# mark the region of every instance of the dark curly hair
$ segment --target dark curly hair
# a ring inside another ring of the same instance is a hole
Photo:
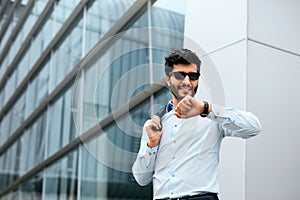
[[[197,55],[195,53],[188,49],[178,49],[173,52],[166,57],[165,58],[165,72],[168,77],[171,71],[172,72],[174,63],[175,64],[196,64],[197,66],[197,70],[200,74],[200,69],[201,61]]]

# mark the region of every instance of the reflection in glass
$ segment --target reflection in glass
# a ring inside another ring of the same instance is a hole
[[[185,0],[178,0],[175,2],[172,0],[159,0],[155,2],[151,10],[160,9],[163,14],[164,12],[164,15],[170,15],[174,14],[179,15],[177,14],[184,16],[186,12],[187,5],[187,1]],[[167,23],[171,24],[176,22],[173,21],[166,21],[162,23]],[[164,18],[158,14],[157,19],[162,18]],[[164,25],[160,25],[161,28]]]
[[[24,56],[23,56],[16,69],[14,73],[15,73],[19,74],[17,76],[17,85],[18,85],[22,82],[29,70],[29,66],[30,64],[29,59],[30,61],[30,57],[29,55],[30,51],[27,51]]]
[[[8,58],[4,58],[4,59],[0,64],[0,78],[1,80],[8,66],[7,61],[8,63]],[[0,91],[1,93],[3,92],[1,91]]]
[[[72,152],[67,155],[62,159],[58,161],[46,169],[45,170],[45,176],[44,178],[45,182],[44,200],[50,200],[57,199],[64,200],[73,199],[77,199],[77,188],[78,180],[77,176],[78,172],[78,155],[77,150]]]
[[[52,33],[52,27],[53,27],[51,18],[49,18],[44,25],[36,37],[32,39],[30,50],[30,65],[29,69],[31,69],[34,65],[43,52],[47,47],[51,40],[53,36]]]
[[[26,130],[20,139],[21,141],[21,155],[20,170],[22,175],[27,172],[31,169],[38,164],[43,161],[44,157],[45,147],[45,142],[46,124],[47,118],[46,113],[43,113],[34,123],[33,125]]]
[[[14,92],[16,88],[16,73],[13,73],[9,78],[4,87],[3,91],[5,96],[4,103],[7,103],[10,98]]]
[[[125,48],[129,41],[125,39],[116,43],[109,49],[112,51],[101,57],[97,63],[87,70],[86,74],[83,99],[84,103],[84,130],[86,130],[104,117],[114,109],[125,103],[130,99],[137,88],[135,87],[141,87],[139,91],[149,85],[149,76],[148,55],[148,49],[144,48],[138,49],[144,44],[131,44],[133,51],[123,54],[118,55],[116,52],[120,51]]]
[[[14,133],[15,129],[16,131],[24,120],[25,110],[25,95],[23,94],[14,105],[11,111],[12,111],[12,119],[13,123],[11,128],[10,131],[11,134],[10,135]]]
[[[19,196],[19,192],[18,188],[14,188],[14,189],[9,192],[9,193],[4,196],[3,197],[2,199],[4,200],[17,199],[21,196]]]
[[[40,15],[43,9],[46,4],[46,0],[38,0],[34,2],[34,5],[27,19],[19,32],[17,36],[14,40],[9,50],[8,56],[6,56],[5,60],[6,61],[2,62],[2,65],[0,69],[0,79],[4,73],[5,73],[6,69],[11,63],[19,51],[20,48],[24,41],[37,19]],[[31,51],[29,49],[23,56],[16,69],[13,73],[17,73],[17,86],[20,84],[27,72],[29,68],[30,63],[29,62],[30,56],[29,52]],[[35,55],[36,59],[39,55]]]
[[[20,199],[41,200],[42,198],[42,188],[44,180],[43,181],[42,173],[39,173],[33,176],[25,182],[20,185],[19,198]]]
[[[26,99],[26,105],[25,116],[28,117],[33,111],[45,98],[48,94],[49,71],[49,63],[46,63],[42,70],[39,73],[29,84],[27,88]]]
[[[41,14],[46,5],[47,1],[48,0],[35,0],[34,5],[30,14],[23,26],[21,33],[24,34],[24,38],[25,38],[32,28],[37,19]]]
[[[117,124],[115,123],[111,124],[110,127],[105,129],[105,133],[98,132],[100,135],[92,140],[85,143],[82,149],[81,180],[81,199],[89,199],[93,200],[100,199],[138,199],[142,200],[147,199],[151,199],[152,194],[151,185],[144,187],[139,187],[135,181],[131,173],[131,167],[135,159],[139,146],[142,128],[142,125],[148,117],[149,107],[149,101],[146,101],[125,117],[119,120]],[[130,133],[125,130],[131,130]],[[128,127],[124,127],[125,124]]]
[[[13,19],[15,22],[16,25],[17,23],[17,22],[21,16],[22,16],[24,11],[26,7],[27,2],[24,2],[26,4],[23,4],[23,1],[22,3],[18,4],[18,5],[15,10],[14,12],[14,16]],[[7,54],[9,58],[9,63],[10,63],[14,55],[12,55],[9,53]],[[11,49],[15,46],[13,45],[11,45]],[[15,48],[14,50],[15,52],[17,48]],[[10,32],[9,37],[11,34]],[[10,23],[13,24],[15,23]],[[16,39],[15,42],[16,44]],[[9,51],[11,52],[13,51]]]
[[[87,199],[91,200],[102,199],[106,199],[107,193],[107,168],[88,152],[86,148],[84,146],[80,149],[82,149],[81,169],[81,186],[80,190],[81,198],[79,199]]]
[[[47,157],[51,155],[57,151],[62,147],[66,145],[72,140],[74,139],[77,134],[76,131],[72,114],[72,108],[71,89],[70,89],[61,97],[52,105],[51,105],[49,113],[49,119],[48,140]]]
[[[47,2],[46,0],[36,0],[35,2],[34,0],[34,5],[27,19],[22,27],[13,43],[13,44],[10,48],[10,54],[9,52],[10,58],[9,63],[10,65],[13,58],[14,58],[21,46],[27,36],[27,35],[31,30],[38,17],[39,17]]]
[[[133,4],[134,0],[118,1],[120,0],[111,0],[109,1],[95,1],[91,7],[87,10],[86,15],[86,33],[85,42],[86,46],[85,49],[85,53],[87,53],[101,38],[114,24],[125,12],[129,7]]]
[[[82,21],[80,21],[74,28],[68,36],[59,47],[53,54],[52,59],[50,85],[51,92],[76,65],[80,60],[81,59],[82,45]]]
[[[22,94],[17,101],[13,106],[11,110],[8,111],[4,117],[1,122],[0,133],[0,146],[6,142],[7,140],[14,132],[20,126],[24,119],[25,109],[25,94]]]
[[[2,120],[1,122],[0,133],[1,138],[0,143],[0,145],[4,144],[7,140],[9,137],[11,133],[11,129],[13,126],[12,115],[12,111],[9,111]]]
[[[16,22],[13,18],[13,20],[9,25],[6,30],[5,34],[4,34],[3,38],[1,38],[0,48],[0,52],[2,51],[11,33],[13,29],[16,24]]]
[[[56,4],[51,18],[52,18],[54,23],[53,26],[54,30],[53,31],[53,35],[55,35],[62,26],[66,20],[80,1],[81,0],[69,0],[65,1],[57,1],[58,3]]]
[[[0,190],[8,185],[9,185],[15,181],[19,176],[20,162],[20,141],[17,141],[10,147],[8,151],[6,151],[4,155],[3,153],[0,158]]]

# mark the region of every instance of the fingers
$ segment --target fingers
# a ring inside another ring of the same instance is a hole
[[[187,96],[181,100],[178,104],[175,110],[175,116],[176,114],[176,113],[180,115],[183,115],[189,112],[192,108],[192,100],[191,98],[193,97]]]
[[[157,131],[161,131],[161,126],[160,117],[156,115],[154,115],[151,120],[153,122],[152,129],[152,130]]]
[[[151,118],[152,119],[148,121],[147,124],[148,129],[150,129],[154,131],[161,131],[161,128],[160,117],[156,115],[155,115]]]
[[[174,112],[175,116],[178,118],[183,118],[184,119],[190,117],[186,114],[178,113],[179,112]]]
[[[181,118],[189,118],[195,116],[200,115],[199,102],[198,100],[190,96],[186,96],[180,101],[176,107],[175,112],[176,117]]]
[[[192,106],[182,103],[180,105],[179,103],[175,110],[177,112],[181,114],[185,114],[185,113],[189,112],[189,111],[192,107]]]
[[[160,141],[162,134],[162,130],[160,121],[160,117],[154,115],[151,119],[146,122],[146,128],[149,140],[147,144],[150,148],[157,146],[160,142]]]

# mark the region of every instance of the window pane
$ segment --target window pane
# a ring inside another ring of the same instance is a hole
[[[97,63],[87,70],[85,80],[83,100],[84,102],[83,110],[84,124],[84,130],[86,130],[104,117],[114,109],[127,102],[136,92],[137,88],[140,92],[144,88],[149,85],[149,77],[148,56],[148,48],[144,48],[140,49],[137,49],[114,58],[115,55],[107,54],[101,57]],[[127,48],[128,41],[122,39],[122,41],[115,43],[113,47],[111,48],[112,52],[118,52],[123,48]],[[129,45],[138,47],[144,44],[137,44],[133,43]]]
[[[24,199],[41,200],[42,198],[42,194],[43,178],[42,173],[39,173],[33,176],[25,182],[20,185],[19,199]]]
[[[10,48],[9,53],[9,55],[6,64],[5,63],[5,69],[0,69],[0,77],[2,77],[2,73],[4,73],[6,69],[11,63],[24,41],[27,36],[27,35],[33,26],[36,21],[38,17],[41,13],[46,4],[46,0],[39,0],[35,1],[34,6],[31,11],[27,19],[22,27],[13,43]],[[25,56],[24,54],[22,61],[17,65],[22,67],[17,67],[24,72],[27,70],[29,69],[29,63],[27,63],[29,60],[25,64],[21,62],[29,58],[29,53],[28,55],[28,50]],[[17,85],[22,81],[24,77],[19,77],[18,77],[17,81]],[[22,76],[26,76],[26,73],[22,73],[24,74]],[[34,56],[38,57],[37,55]],[[0,67],[3,68],[4,68],[4,67]]]
[[[112,0],[108,1],[95,1],[89,9],[87,10],[86,15],[86,30],[85,45],[86,43],[85,53],[87,53],[101,38],[114,24],[125,12],[129,7],[133,4],[134,0],[121,1],[117,0]]]
[[[4,200],[17,199],[19,198],[19,195],[18,188],[16,188],[14,189],[4,196],[3,197]]]
[[[7,140],[9,137],[11,133],[11,128],[13,123],[12,122],[12,111],[9,111],[2,120],[1,123],[1,128],[0,126],[1,130],[0,135],[1,136],[0,145],[4,144]]]
[[[143,104],[142,104],[133,112],[123,118],[117,124],[113,123],[104,133],[90,141],[84,143],[82,150],[81,175],[81,199],[142,199],[140,200],[151,199],[152,195],[152,185],[150,185],[143,187],[138,186],[131,173],[131,166],[135,159],[139,146],[143,122],[148,118],[149,110],[149,101],[147,101]],[[125,130],[131,130],[130,133]]]
[[[15,10],[14,15],[14,21],[16,21],[16,24],[17,22],[22,15],[24,11],[26,8],[26,6],[27,2],[23,1],[22,3],[18,4],[18,5]],[[16,44],[20,44],[20,41],[16,40],[15,40],[13,44],[12,44],[10,48],[10,52],[8,54],[9,59],[9,63],[11,63],[11,61],[14,55],[15,55],[14,52],[17,52],[16,49],[19,49],[19,46],[16,46]],[[22,32],[17,33],[19,34]],[[18,36],[17,34],[17,36],[16,39]],[[11,50],[13,49],[14,51]],[[9,35],[11,35],[10,33]]]
[[[4,103],[7,103],[9,99],[10,99],[16,88],[16,77],[17,79],[16,73],[13,73],[9,78],[4,87],[4,94],[5,96]]]
[[[25,110],[25,95],[23,94],[14,105],[11,111],[12,111],[12,121],[13,121],[10,132],[10,135],[14,133],[14,131],[18,129],[21,124],[24,120]]]
[[[26,103],[26,112],[25,116],[28,117],[37,107],[45,98],[48,94],[48,90],[49,72],[49,65],[50,64],[46,63],[42,70],[29,84],[27,88]]]
[[[70,89],[50,107],[49,116],[48,140],[48,145],[47,156],[51,155],[57,151],[62,147],[66,145],[77,136],[77,134],[73,118],[72,112],[72,108],[71,89]]]
[[[52,26],[53,28],[52,21],[53,21],[50,17],[46,22],[42,28],[42,29],[38,34],[37,36],[32,39],[30,50],[30,69],[34,66],[36,62],[43,52],[47,47],[52,39],[53,36],[52,31]]]
[[[20,160],[20,141],[16,141],[5,153],[6,154],[1,155],[0,160],[1,161],[0,164],[0,190],[8,185],[12,184],[19,176]]]
[[[18,74],[17,79],[17,85],[18,85],[22,82],[29,70],[30,60],[30,51],[27,51],[23,57],[18,65],[19,66],[15,69],[17,70],[14,72]]]
[[[72,12],[75,7],[77,6],[80,1],[81,0],[68,0],[66,1],[58,1],[58,4],[56,4],[52,16],[54,24],[53,25],[54,29],[53,32],[54,36],[62,26],[66,20]]]
[[[11,33],[15,26],[17,22],[17,18],[13,18],[11,22],[9,24],[9,26],[8,26],[4,35],[2,39],[1,37],[0,49],[0,53],[2,51],[6,44],[6,41],[7,43],[9,36],[10,38]]]
[[[48,0],[37,0],[34,2],[34,6],[28,18],[23,26],[22,31],[24,35],[24,39],[25,38],[32,28],[37,19],[41,14],[46,5],[47,1]]]
[[[178,25],[178,27],[182,26],[182,23],[184,23],[184,17],[186,13],[187,4],[187,0],[178,0],[175,2],[172,0],[160,0],[155,2],[152,8],[152,20],[153,26],[168,28],[175,30]],[[161,19],[168,19],[166,20],[160,21],[158,20]]]
[[[51,74],[51,78],[50,80],[51,82],[50,87],[51,92],[76,65],[80,60],[81,59],[82,45],[82,21],[79,21],[78,23],[60,46],[53,54],[52,61]]]
[[[78,155],[77,150],[69,154],[64,158],[58,161],[49,167],[45,170],[45,189],[44,193],[45,197],[44,200],[49,200],[58,199],[62,200],[75,199],[77,198],[77,185],[78,163]]]
[[[25,131],[21,138],[21,174],[23,174],[27,172],[42,161],[44,160],[45,142],[46,124],[47,118],[45,113],[41,115],[35,123]]]

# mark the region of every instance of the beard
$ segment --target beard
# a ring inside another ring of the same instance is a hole
[[[182,100],[184,97],[188,95],[194,97],[196,92],[197,92],[197,90],[198,86],[197,85],[194,89],[191,85],[183,84],[181,84],[178,86],[177,87],[172,84],[171,84],[170,88],[172,93],[178,101]],[[183,90],[184,87],[185,92],[181,91]]]

